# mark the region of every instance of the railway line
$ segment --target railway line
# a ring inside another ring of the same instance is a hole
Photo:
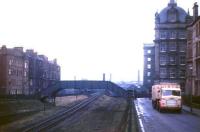
[[[101,93],[98,93],[94,94],[89,98],[78,103],[65,108],[49,117],[42,120],[38,122],[31,124],[27,126],[21,130],[20,131],[24,132],[28,132],[43,131],[47,130],[55,126],[62,121],[76,113],[76,112],[80,110],[89,104],[94,101],[100,96],[101,96]]]

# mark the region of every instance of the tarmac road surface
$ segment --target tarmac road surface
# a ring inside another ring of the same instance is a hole
[[[138,114],[139,119],[139,123],[141,127],[142,132],[200,132],[200,117],[198,116],[193,115],[187,112],[184,111],[183,110],[181,114],[179,113],[168,111],[161,113],[156,110],[152,108],[151,101],[149,98],[138,98],[135,102],[136,110]]]

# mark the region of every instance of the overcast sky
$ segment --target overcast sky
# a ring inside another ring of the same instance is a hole
[[[61,66],[61,76],[62,80],[73,79],[75,75],[77,79],[101,80],[104,72],[106,75],[106,79],[109,79],[111,73],[112,75],[112,81],[130,81],[137,80],[137,71],[140,70],[142,80],[143,64],[143,43],[152,43],[154,38],[154,16],[156,11],[160,12],[165,7],[166,7],[170,0],[89,0],[0,0],[0,45],[6,45],[7,47],[22,46],[26,49],[33,49],[39,53],[48,56],[50,60],[57,58],[58,62]],[[178,6],[180,6],[186,10],[190,9],[190,13],[192,14],[192,7],[194,2],[196,1],[200,4],[199,0],[177,0]]]

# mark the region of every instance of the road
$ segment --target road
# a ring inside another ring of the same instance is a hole
[[[173,112],[168,112],[160,113],[152,108],[151,101],[150,99],[146,98],[138,98],[135,102],[137,112],[138,112],[139,119],[139,123],[142,127],[142,131],[145,132],[200,132],[200,117],[193,115],[189,114],[191,113],[185,112],[183,111],[181,114]]]

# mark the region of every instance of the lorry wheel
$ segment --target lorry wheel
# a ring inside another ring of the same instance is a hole
[[[155,103],[156,102],[152,101],[152,106],[155,110],[156,106],[155,108]]]
[[[160,102],[156,101],[156,108],[159,112],[159,103]]]
[[[159,100],[157,103],[157,109],[160,113],[162,111],[160,105]]]

